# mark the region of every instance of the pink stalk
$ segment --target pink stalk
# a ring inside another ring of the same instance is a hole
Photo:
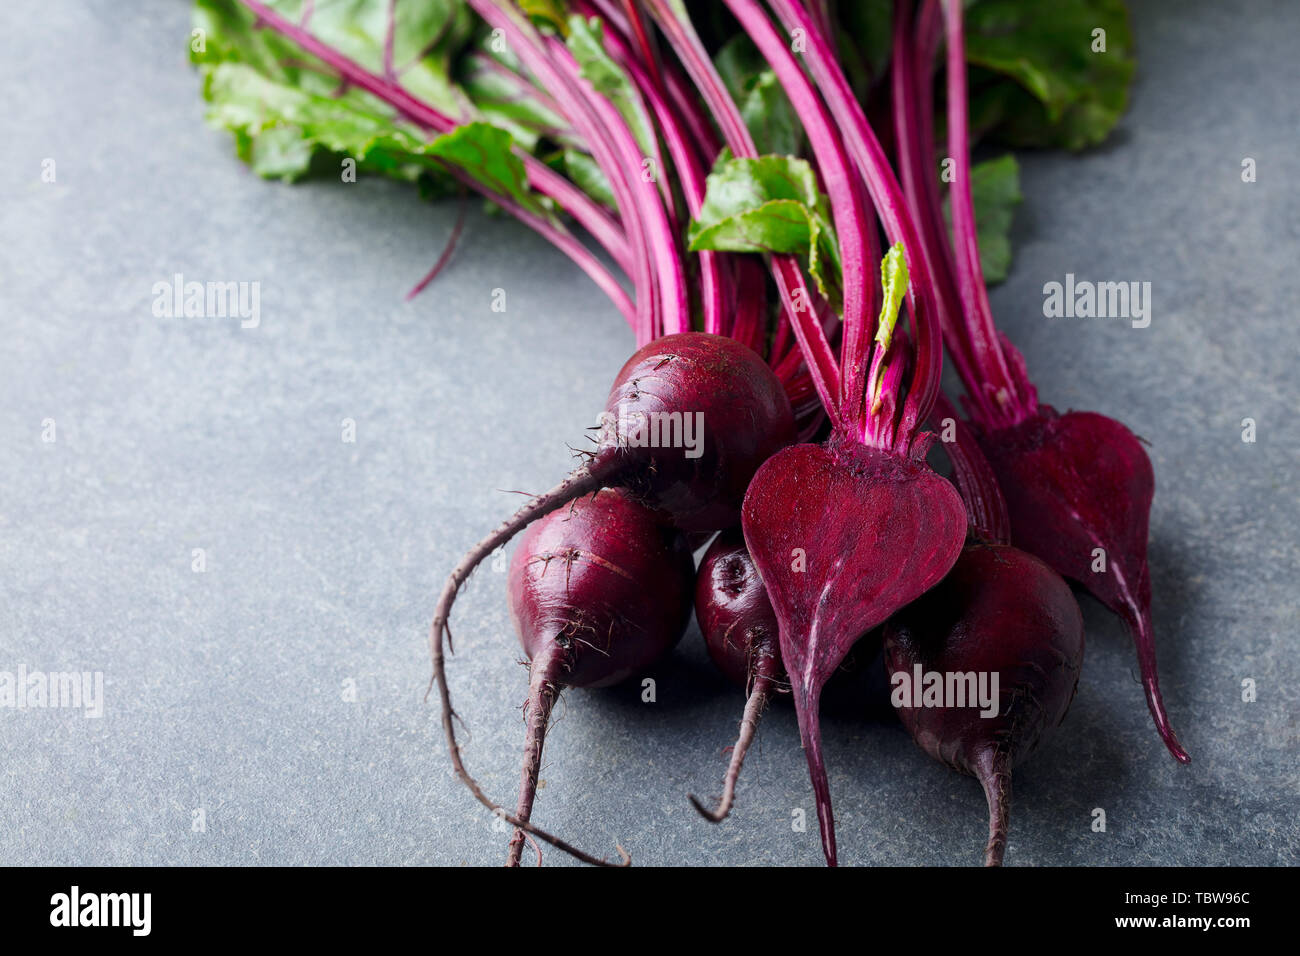
[[[967,319],[965,325],[984,381],[994,388],[993,399],[997,410],[1010,424],[1023,418],[1023,402],[999,344],[980,264],[974,209],[971,191],[963,14],[961,4],[949,2],[945,7],[947,30],[948,148],[953,164],[953,187],[950,192],[953,227],[954,255],[960,291]]]
[[[955,440],[943,442],[943,447],[952,465],[954,481],[966,505],[971,527],[985,540],[991,543],[1010,544],[1010,519],[1006,502],[991,466],[977,442],[970,428],[959,416],[947,397],[941,392],[936,402],[933,419],[937,432],[945,428],[945,420],[951,421]]]
[[[703,112],[689,82],[672,64],[660,62],[658,68],[663,92],[680,121],[687,129],[693,142],[697,144],[702,160],[708,168],[722,147],[707,117]],[[614,0],[573,0],[573,7],[585,15],[597,15],[624,40],[625,45],[630,46],[629,38],[632,29],[620,5]]]
[[[690,310],[677,231],[665,206],[653,197],[641,203],[642,220],[659,285],[659,319],[656,325],[656,334],[670,334],[690,331]],[[550,46],[555,61],[570,72],[571,83],[583,85],[598,120],[608,134],[613,149],[622,161],[630,185],[659,194],[667,187],[669,169],[658,154],[643,158],[641,149],[623,117],[609,100],[580,79],[578,65],[566,47],[557,39],[552,38]],[[646,158],[652,159],[655,164],[655,182],[647,183],[637,177]]]
[[[442,271],[450,260],[459,241],[465,222],[467,205],[464,192],[458,202],[457,216],[451,233],[439,257],[431,268],[407,294],[406,300],[410,301],[417,297]]]
[[[612,55],[629,74],[635,84],[641,91],[663,137],[678,178],[689,214],[696,218],[701,211],[705,192],[705,168],[677,112],[665,98],[661,83],[647,73],[647,66],[632,48],[628,39],[616,25],[605,21],[604,31]],[[727,304],[734,304],[734,290],[729,275],[723,270],[724,256],[715,252],[702,250],[699,254],[701,304],[705,331],[713,334],[732,335],[733,317]],[[643,42],[648,50],[648,36]]]
[[[741,158],[756,158],[757,151],[743,120],[691,24],[674,10],[675,0],[647,0],[647,4],[709,108],[733,154]],[[839,422],[841,385],[838,367],[824,332],[812,309],[812,296],[796,258],[788,255],[773,255],[771,265],[780,295],[792,328],[808,360],[809,370],[819,397],[833,421]]]
[[[829,45],[799,0],[768,0],[787,30],[801,29],[808,40],[803,60],[820,88],[844,139],[848,151],[866,184],[869,195],[891,241],[903,243],[911,281],[907,295],[913,321],[916,326],[917,359],[915,372],[906,395],[900,427],[905,451],[923,424],[939,390],[942,349],[927,258],[896,177]]]
[[[731,260],[732,270],[732,288],[736,294],[730,330],[728,334],[759,352],[763,352],[767,304],[765,273],[758,258],[746,256],[732,256]],[[788,336],[789,323],[783,315],[779,324],[777,342],[784,336]],[[768,356],[769,365],[776,366],[776,348]],[[785,384],[789,385],[789,375],[783,376],[778,372],[778,378]]]
[[[537,32],[526,18],[486,0],[469,0],[471,7],[492,27],[502,30],[520,60],[539,82],[565,101],[567,117],[581,137],[587,141],[594,159],[606,173],[617,200],[621,219],[632,248],[632,276],[636,292],[636,328],[638,345],[654,340],[659,326],[657,286],[653,276],[652,255],[635,189],[627,179],[628,172],[605,137],[601,122],[592,109],[587,92],[551,59]]]
[[[868,291],[875,281],[867,270],[875,267],[876,260],[867,260],[865,236],[875,225],[868,222],[858,181],[853,174],[841,140],[832,128],[827,109],[796,61],[787,44],[758,6],[745,0],[726,0],[727,5],[773,68],[803,124],[815,154],[827,192],[840,245],[843,276],[843,316],[845,340],[870,337],[873,318],[868,314]],[[846,391],[850,382],[862,380],[851,365],[841,365],[841,408],[844,418],[860,427],[861,391],[855,394]]]
[[[964,382],[971,382],[975,366],[964,337],[961,300],[952,278],[954,271],[946,224],[943,218],[937,178],[933,166],[935,151],[932,123],[929,114],[932,97],[930,60],[924,58],[919,65],[914,59],[907,5],[901,2],[896,6],[891,70],[895,135],[902,185],[915,216],[919,234],[931,266],[939,308],[940,323],[953,364]]]
[[[335,70],[350,84],[362,89],[391,106],[413,123],[435,132],[446,133],[460,125],[457,121],[410,94],[398,84],[387,81],[320,41],[303,26],[292,23],[259,0],[240,0],[261,22]],[[561,204],[572,217],[606,248],[621,268],[629,259],[627,243],[618,226],[600,206],[532,156],[520,152],[532,185]],[[492,192],[480,184],[469,182],[471,187],[489,197],[569,255],[616,303],[625,314],[626,295],[613,294],[622,288],[605,267],[578,242],[541,218],[525,211],[506,197]]]
[[[650,41],[646,36],[640,57],[625,33],[629,25],[607,0],[579,1],[575,6],[603,19],[612,54],[629,73],[649,103],[677,171],[690,216],[697,217],[704,199],[706,170],[719,150],[716,138],[698,103],[677,71],[655,59],[656,76],[651,78],[643,61]],[[762,349],[762,325],[765,318],[765,291],[761,276],[756,279],[757,288],[741,288],[740,283],[746,276],[753,282],[753,272],[741,266],[748,260],[704,250],[699,253],[701,301],[705,332],[736,337],[758,351]]]

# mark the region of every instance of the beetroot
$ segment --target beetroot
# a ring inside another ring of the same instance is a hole
[[[794,440],[793,414],[783,384],[754,351],[727,337],[692,332],[664,337],[637,351],[617,375],[607,400],[604,421],[612,423],[587,469],[606,485],[624,484],[635,497],[686,532],[713,532],[735,524],[751,476],[770,455]],[[665,422],[672,416],[692,416],[704,429],[698,434],[699,456],[691,457],[693,449],[631,447],[640,421]]]
[[[1082,617],[1069,587],[1045,562],[1008,545],[971,542],[940,586],[892,618],[886,627],[885,650],[887,668],[896,685],[914,681],[919,672],[997,674],[1001,703],[996,717],[984,718],[977,708],[914,706],[909,698],[897,712],[917,743],[935,759],[980,779],[989,805],[989,835],[985,855],[985,865],[1000,865],[1006,848],[1011,769],[1033,751],[1046,733],[1062,721],[1077,688],[1084,648]]]
[[[819,710],[821,689],[858,639],[939,582],[952,566],[962,547],[967,514],[954,488],[918,461],[835,437],[826,446],[798,445],[782,451],[759,470],[746,497],[743,520],[746,541],[761,572],[779,622],[782,658],[791,681],[801,736],[814,789],[824,850],[830,866],[837,862],[831,799],[821,748]]]
[[[723,794],[714,810],[709,810],[693,795],[689,798],[698,811],[713,822],[723,821],[733,805],[736,784],[760,717],[770,696],[786,681],[780,658],[777,620],[762,581],[745,545],[740,528],[734,528],[720,534],[703,557],[697,574],[695,602],[696,616],[710,657],[722,673],[735,683],[746,688],[747,699],[738,735],[724,780]]]
[[[967,90],[962,3],[945,3],[942,18],[932,3],[911,23],[911,3],[898,4],[893,61],[895,120],[909,198],[918,211],[927,259],[945,281],[937,283],[945,342],[966,388],[966,407],[981,443],[1001,483],[1010,511],[1012,541],[1049,562],[1060,574],[1078,581],[1126,622],[1134,638],[1148,706],[1163,742],[1177,761],[1191,761],[1171,727],[1159,688],[1150,611],[1151,591],[1146,551],[1150,510],[1154,487],[1152,465],[1136,437],[1121,423],[1092,412],[1058,413],[1039,402],[1020,353],[996,331],[980,265],[971,188]],[[932,170],[933,117],[930,105],[934,54],[947,28],[948,154],[951,158],[952,245],[944,234],[938,189]]]
[[[460,561],[443,588],[430,631],[434,683],[438,686],[443,712],[443,727],[454,769],[480,802],[495,812],[500,810],[466,771],[455,736],[454,714],[446,681],[442,639],[445,633],[450,648],[449,614],[460,587],[478,564],[531,523],[606,486],[622,486],[630,500],[659,518],[671,519],[682,532],[712,531],[735,523],[746,484],[760,463],[794,438],[793,414],[781,382],[755,352],[730,338],[702,333],[684,333],[660,338],[639,349],[623,367],[610,390],[596,451],[558,486],[532,500],[475,547]],[[597,589],[588,589],[581,598],[598,602],[586,613],[598,621],[622,600],[628,589],[622,584],[607,601]],[[509,822],[588,862],[602,862],[516,817],[504,816]],[[683,440],[675,444],[647,440],[647,427],[660,437],[676,435]],[[580,604],[576,595],[564,613],[572,618]],[[629,614],[625,627],[650,627]],[[648,595],[671,606],[671,595]],[[638,588],[644,583],[634,577],[630,582]],[[687,428],[695,429],[686,443]]]
[[[1045,732],[1061,722],[1077,687],[1084,647],[1081,613],[1068,586],[1052,568],[1039,559],[1008,544],[1007,505],[993,472],[970,430],[959,423],[949,402],[940,396],[935,415],[953,419],[955,438],[944,446],[971,523],[968,541],[947,579],[890,620],[885,629],[885,663],[895,688],[893,704],[916,742],[935,759],[979,778],[987,796],[990,822],[985,865],[1000,865],[1006,844],[1011,768],[1033,750]],[[956,692],[962,679],[975,681],[959,688],[966,701],[918,698],[916,688],[934,673]],[[982,708],[992,700],[970,701],[970,693],[983,678],[988,699],[997,692],[996,707],[990,712]]]
[[[1093,412],[1072,412],[1060,416],[1050,406],[1040,405],[1034,415],[1013,426],[977,431],[1008,502],[1013,543],[1049,562],[1060,574],[1077,581],[1126,622],[1135,640],[1144,691],[1156,727],[1172,754],[1183,763],[1190,760],[1169,724],[1159,688],[1150,616],[1151,588],[1147,559],[1148,521],[1155,483],[1151,464],[1138,439],[1121,423]]]
[[[813,310],[786,297],[795,317],[791,325],[833,428],[825,446],[802,444],[781,451],[760,468],[747,491],[741,517],[745,539],[777,615],[782,661],[788,673],[814,791],[824,852],[830,866],[838,863],[832,809],[821,746],[819,709],[821,690],[857,640],[938,582],[955,562],[964,538],[966,513],[953,487],[930,472],[923,462],[931,437],[921,429],[938,392],[942,357],[935,300],[922,248],[897,182],[820,30],[798,2],[772,3],[790,33],[783,36],[756,0],[726,0],[726,5],[766,59],[803,122],[826,193],[839,242],[846,295],[838,366]],[[651,4],[725,129],[737,127],[734,105],[717,94],[716,74],[710,74],[688,29],[663,0]],[[875,222],[867,214],[868,193],[892,246],[882,263],[880,294],[848,296],[847,290],[871,274],[863,258],[874,245]],[[733,132],[727,142],[737,157],[753,144]],[[906,300],[911,329],[896,327]],[[868,312],[867,303],[881,303],[878,318]],[[805,65],[794,56],[795,49],[805,52]]]
[[[538,521],[525,532],[511,562],[508,587],[511,616],[530,666],[526,743],[515,819],[525,824],[530,820],[548,721],[554,701],[563,687],[602,687],[619,682],[647,667],[679,641],[689,618],[694,565],[683,534],[658,522],[655,515],[619,490],[602,490]],[[508,865],[518,865],[525,837],[517,828],[510,842]]]

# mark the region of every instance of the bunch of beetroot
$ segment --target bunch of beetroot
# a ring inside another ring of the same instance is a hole
[[[429,639],[448,748],[454,769],[478,800],[513,826],[506,861],[517,866],[528,843],[543,840],[587,862],[606,863],[532,823],[543,748],[555,699],[565,687],[599,688],[640,674],[679,642],[693,607],[712,660],[747,693],[740,729],[715,807],[690,799],[712,821],[727,817],[760,715],[773,696],[789,694],[795,708],[828,864],[838,862],[834,820],[819,719],[821,691],[848,655],[883,656],[890,673],[997,674],[1000,695],[994,715],[970,707],[899,705],[899,717],[926,753],[981,781],[990,809],[986,863],[998,865],[1005,853],[1011,770],[1062,720],[1077,686],[1083,655],[1082,617],[1065,577],[1081,583],[1131,625],[1152,716],[1174,756],[1187,759],[1168,725],[1156,677],[1145,547],[1153,471],[1135,436],[1110,418],[1040,406],[1019,354],[994,328],[980,269],[972,203],[961,2],[896,3],[890,88],[892,163],[846,76],[825,5],[794,0],[724,0],[727,9],[774,75],[804,129],[806,156],[764,156],[680,0],[573,0],[567,25],[509,0],[468,0],[473,12],[510,50],[498,66],[553,115],[553,137],[584,155],[604,182],[599,199],[530,154],[516,160],[521,176],[606,253],[598,258],[562,222],[451,164],[450,172],[550,238],[599,283],[634,328],[639,348],[613,380],[591,449],[555,488],[534,498],[474,547],[453,570],[437,603]],[[511,616],[530,664],[522,772],[514,812],[489,797],[465,767],[445,667],[454,601],[470,572],[518,534],[507,583]],[[453,135],[474,117],[451,117],[324,43],[262,2],[239,0],[267,27],[432,134]],[[937,56],[946,39],[948,152],[953,158],[951,234],[942,212],[931,104]],[[968,424],[960,421],[939,390],[944,347],[964,384]],[[941,420],[952,480],[936,475],[926,460]],[[1098,547],[1107,554],[1106,573],[1091,572]],[[716,535],[696,571],[690,554]]]

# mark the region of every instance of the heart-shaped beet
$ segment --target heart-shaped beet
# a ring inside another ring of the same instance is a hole
[[[789,447],[768,460],[751,481],[742,512],[745,540],[764,582],[778,619],[782,660],[788,673],[816,800],[824,851],[829,865],[837,864],[832,809],[822,753],[818,713],[821,689],[857,640],[940,581],[956,561],[965,539],[968,516],[956,491],[921,462],[835,436],[825,446],[806,444]]]
[[[1183,763],[1191,761],[1169,723],[1159,687],[1150,611],[1151,588],[1147,557],[1149,515],[1154,489],[1153,468],[1138,438],[1121,423],[1094,412],[1071,412],[1061,415],[1045,404],[1034,415],[1012,427],[979,431],[979,439],[997,476],[1009,508],[1013,543],[1048,562],[1060,575],[1077,581],[1128,624],[1134,639],[1146,698],[1158,732],[1173,756]]]

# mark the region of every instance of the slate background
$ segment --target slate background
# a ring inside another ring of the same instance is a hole
[[[10,0],[0,17],[0,543],[0,670],[104,670],[107,714],[0,709],[0,864],[496,864],[506,840],[449,772],[434,708],[421,703],[428,671],[425,633],[435,591],[458,555],[518,502],[500,489],[548,488],[570,465],[566,447],[593,418],[633,338],[595,288],[560,255],[514,222],[473,213],[452,267],[411,305],[402,296],[437,255],[455,213],[388,182],[286,186],[259,181],[234,159],[229,136],[204,127],[196,78],[185,62],[188,3]],[[1297,694],[1297,359],[1300,6],[1280,0],[1236,4],[1134,2],[1141,65],[1131,112],[1109,145],[1084,156],[1025,155],[1013,276],[992,294],[996,315],[1023,350],[1048,402],[1113,413],[1149,440],[1157,477],[1151,552],[1163,687],[1173,720],[1196,763],[1176,767],[1151,730],[1127,637],[1099,605],[1083,598],[1090,645],[1078,696],[1063,731],[1016,774],[1009,864],[1290,864],[1300,856]],[[657,672],[658,703],[641,704],[637,686],[568,694],[549,743],[536,821],[600,852],[621,841],[641,864],[820,864],[816,830],[791,832],[791,809],[813,811],[791,708],[769,710],[728,825],[710,827],[687,806],[686,791],[716,792],[742,699],[709,669],[695,627]],[[846,683],[826,705],[826,747],[844,862],[977,864],[986,822],[978,786],[925,759],[890,715],[863,703],[869,675]],[[471,740],[466,758],[490,792],[513,800],[526,679],[503,605],[503,575],[484,572],[456,609],[458,651],[449,670]],[[1041,318],[1042,284],[1065,275],[1153,282],[1153,324]],[[151,286],[180,272],[190,279],[260,281],[262,323],[154,318]],[[492,288],[508,290],[508,313],[489,311]],[[1258,443],[1240,441],[1240,420],[1258,421]],[[206,549],[207,573],[190,572],[191,548]],[[342,418],[357,421],[357,444],[340,442]],[[1106,809],[1108,832],[1090,832],[1092,808]],[[1258,702],[1240,702],[1244,677],[1258,681]],[[1258,182],[1240,181],[1245,156],[1258,160]],[[40,182],[45,157],[57,160],[57,184]],[[57,420],[57,443],[40,441],[44,418]],[[191,811],[202,807],[207,832],[191,833]],[[343,681],[354,680],[360,700],[342,701]]]

